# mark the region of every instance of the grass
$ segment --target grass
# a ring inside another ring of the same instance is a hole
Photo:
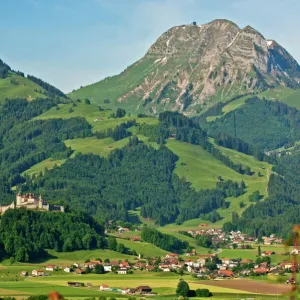
[[[45,95],[38,92],[37,91],[37,90],[45,92],[45,90],[33,82],[21,76],[11,73],[10,73],[8,77],[4,79],[0,79],[0,102],[5,100],[5,98],[11,98],[9,99],[20,98],[24,98],[30,101],[38,97],[43,98],[47,97]],[[18,85],[13,84],[12,85],[11,80],[17,81]]]
[[[152,244],[144,242],[134,242],[130,240],[117,238],[118,243],[120,243],[124,244],[126,248],[134,249],[137,253],[138,254],[142,254],[144,258],[145,257],[150,257],[165,256],[168,252]]]
[[[154,62],[156,58],[154,57],[148,57],[144,59],[137,62],[126,69],[125,71],[118,75],[111,77],[109,77],[101,81],[91,85],[89,85],[71,93],[68,96],[72,99],[76,99],[78,98],[83,99],[88,98],[94,104],[98,104],[105,108],[111,108],[115,109],[117,107],[125,108],[128,111],[135,112],[139,103],[135,97],[131,101],[127,99],[123,101],[117,101],[118,98],[124,95],[138,87],[143,81],[146,76],[150,74],[155,66]],[[110,103],[104,103],[104,99],[109,99]]]
[[[57,160],[49,158],[33,166],[29,169],[23,172],[21,175],[27,175],[32,176],[40,173],[41,171],[43,174],[46,168],[49,169],[49,170],[54,168],[55,166],[59,166],[65,162],[65,159],[61,160]]]
[[[70,140],[66,140],[65,143],[67,147],[71,147],[71,149],[75,152],[71,155],[73,156],[79,152],[86,154],[87,153],[92,153],[107,157],[112,150],[124,147],[128,142],[130,138],[126,138],[118,141],[115,141],[111,138],[98,139],[94,137],[90,137],[88,138],[81,138]]]

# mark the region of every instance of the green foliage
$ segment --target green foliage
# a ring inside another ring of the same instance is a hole
[[[189,286],[187,282],[183,280],[180,280],[177,286],[176,293],[177,296],[189,297],[188,296],[190,290]]]
[[[126,116],[126,112],[125,109],[118,108],[116,111],[116,113],[112,113],[111,116],[113,118],[122,118]]]
[[[8,256],[14,257],[18,261],[28,261],[32,259],[46,255],[45,249],[54,249],[57,251],[72,251],[82,249],[102,248],[106,245],[103,235],[103,228],[91,218],[82,213],[45,213],[27,210],[22,209],[10,210],[6,211],[1,218],[0,239],[0,245]]]
[[[96,264],[94,268],[94,273],[97,274],[103,274],[105,273],[104,268],[105,267],[101,264]]]
[[[196,238],[196,244],[202,247],[207,248],[211,247],[212,243],[212,236],[208,235],[197,235]]]
[[[211,297],[212,295],[212,293],[208,290],[210,289],[196,289],[195,292],[197,297]]]
[[[9,72],[12,69],[0,59],[0,79],[3,79],[7,77]]]
[[[176,252],[184,250],[188,247],[188,243],[184,241],[182,241],[172,235],[164,234],[153,228],[148,228],[150,227],[145,226],[142,231],[141,238],[142,236],[143,241],[151,243],[161,248],[162,249],[172,252]]]
[[[53,96],[57,96],[65,98],[67,97],[65,94],[58,89],[46,82],[34,76],[30,75],[28,75],[27,78],[33,82],[40,86],[45,90],[47,91],[48,95],[48,96],[53,97]]]
[[[260,195],[259,191],[254,191],[249,197],[249,201],[252,202],[259,202],[257,201],[261,200],[262,196]]]
[[[210,123],[204,122],[201,123],[204,127],[208,129],[208,134],[215,137],[219,135],[224,135],[235,136],[239,139],[251,145],[252,149],[251,151],[254,152],[256,148],[263,150],[270,150],[281,147],[288,144],[291,145],[296,141],[300,139],[300,112],[293,108],[287,106],[287,105],[277,101],[272,101],[262,100],[256,97],[247,100],[245,104],[233,111],[232,111]]]

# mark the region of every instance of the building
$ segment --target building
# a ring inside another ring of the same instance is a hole
[[[68,282],[68,286],[73,287],[83,287],[84,285],[84,283],[78,282]]]
[[[166,255],[167,260],[168,259],[173,258],[171,259],[177,258],[180,256],[177,254],[170,253]]]
[[[38,270],[36,269],[32,271],[32,276],[44,276],[44,271],[42,270]]]
[[[120,275],[126,275],[127,273],[127,268],[121,268],[116,272]]]
[[[26,271],[22,271],[20,274],[20,276],[26,276],[24,277],[28,276],[28,272]]]
[[[24,207],[28,209],[37,209],[49,211],[57,211],[64,212],[64,207],[62,206],[50,204],[47,201],[43,200],[41,194],[38,198],[32,193],[28,193],[21,195],[20,191],[16,196],[16,200],[11,203],[10,205],[4,206],[0,206],[0,214],[3,214],[6,210],[11,209]]]
[[[68,267],[64,267],[64,272],[70,273],[71,272],[71,268],[67,266]]]
[[[152,288],[148,286],[140,286],[138,287],[137,288],[135,294],[151,294],[152,290]]]
[[[105,284],[101,284],[103,285],[100,285],[100,291],[111,291],[111,287],[110,289],[109,286]]]
[[[57,267],[54,265],[47,265],[45,269],[47,271],[54,271]]]

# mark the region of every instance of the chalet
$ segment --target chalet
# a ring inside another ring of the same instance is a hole
[[[85,271],[79,268],[75,270],[74,273],[76,275],[81,275],[85,273]]]
[[[67,266],[65,267],[64,267],[63,271],[64,269],[64,272],[70,273],[71,272],[71,268]]]
[[[253,260],[249,259],[245,259],[241,261],[241,264],[252,264],[253,262]]]
[[[142,241],[141,240],[141,237],[137,236],[133,237],[131,237],[131,241],[138,242]]]
[[[127,273],[127,268],[121,268],[116,272],[120,275],[126,275]]]
[[[280,264],[280,267],[286,270],[288,269],[292,269],[293,265],[292,262],[284,262]]]
[[[222,277],[230,278],[234,277],[234,274],[232,270],[219,270],[218,273],[219,276]]]
[[[254,273],[258,275],[264,275],[268,273],[268,269],[264,268],[257,268],[253,270]]]
[[[120,227],[118,230],[119,233],[129,232],[130,230],[131,229],[127,228]]]
[[[26,276],[24,277],[28,276],[28,272],[26,271],[22,271],[20,274],[20,276]]]
[[[46,271],[53,271],[58,268],[57,267],[56,265],[47,265],[45,268]]]
[[[38,270],[36,269],[32,271],[32,276],[44,276],[44,271],[42,270]]]
[[[171,269],[170,265],[164,264],[159,264],[159,269],[160,269],[165,272],[170,272],[171,270]]]
[[[151,294],[152,290],[152,288],[148,286],[141,286],[137,287],[137,288],[135,293],[138,294]]]
[[[146,266],[146,270],[149,271],[154,271],[155,269],[155,267],[151,265],[147,265],[149,266]]]
[[[73,287],[83,287],[84,285],[84,283],[78,282],[68,282],[68,284],[67,282],[68,286]]]
[[[180,256],[177,254],[169,253],[171,254],[167,254],[166,257],[168,259],[173,258],[171,259],[177,258]]]
[[[129,263],[125,261],[123,262],[122,262],[119,264],[120,268],[125,268],[130,269],[131,267]]]
[[[111,287],[110,289],[109,286],[105,284],[101,284],[103,285],[100,285],[100,291],[111,291]]]
[[[107,272],[111,272],[112,270],[112,265],[110,263],[106,263],[102,266],[104,267],[104,271]]]
[[[122,287],[121,292],[123,295],[125,294],[128,294],[130,291],[130,289],[128,288],[123,288]]]
[[[275,254],[275,252],[273,251],[264,251],[262,254],[262,256],[270,256]]]

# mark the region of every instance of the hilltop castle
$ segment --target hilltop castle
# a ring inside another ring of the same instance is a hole
[[[47,201],[43,200],[41,195],[38,197],[34,197],[36,196],[32,193],[27,193],[23,195],[22,196],[20,192],[16,195],[16,200],[11,203],[10,205],[4,206],[0,206],[0,214],[4,213],[6,210],[11,209],[24,207],[28,209],[42,210],[51,211],[57,211],[64,212],[64,207],[62,206],[50,204]]]

